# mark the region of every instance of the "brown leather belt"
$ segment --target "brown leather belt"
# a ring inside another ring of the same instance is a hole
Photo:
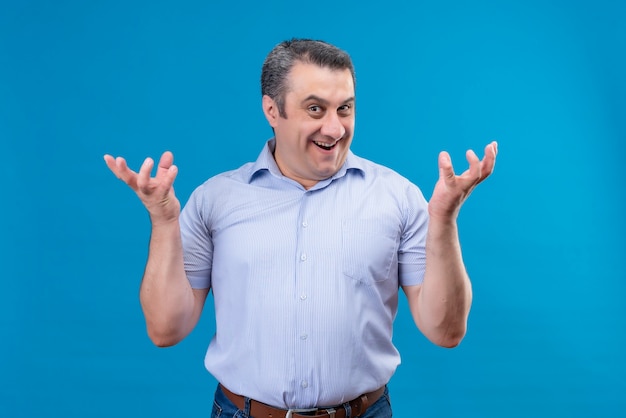
[[[346,411],[342,405],[332,408],[315,408],[303,410],[288,410],[276,408],[254,400],[250,400],[250,418],[304,418],[313,416],[319,418],[346,418]],[[351,410],[350,418],[355,418],[360,416],[365,413],[366,409],[378,400],[384,392],[385,385],[375,391],[361,395],[361,396],[349,402]],[[245,397],[233,393],[220,384],[220,388],[226,396],[238,409],[245,410]]]

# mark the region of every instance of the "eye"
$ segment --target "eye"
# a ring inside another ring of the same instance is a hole
[[[350,104],[347,104],[343,105],[338,108],[338,112],[345,115],[349,115],[351,113],[352,109],[352,105]]]
[[[324,114],[324,109],[322,106],[318,105],[311,105],[307,107],[307,111],[310,117],[317,119],[321,118]]]

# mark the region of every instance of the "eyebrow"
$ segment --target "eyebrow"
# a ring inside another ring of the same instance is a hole
[[[304,103],[308,101],[315,101],[328,106],[329,102],[327,100],[320,97],[312,94],[307,97],[303,100],[302,99],[302,103]],[[355,101],[355,97],[353,96],[343,101],[342,104],[346,104],[346,103]]]

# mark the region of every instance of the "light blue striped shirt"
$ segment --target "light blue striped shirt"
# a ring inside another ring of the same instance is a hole
[[[213,177],[195,190],[181,215],[181,228],[187,277],[194,288],[213,288],[217,329],[206,352],[205,365],[209,372],[231,391],[277,407],[300,408],[337,405],[385,385],[400,362],[400,355],[392,343],[392,324],[397,312],[399,286],[421,284],[425,267],[425,243],[428,220],[427,203],[417,187],[393,171],[350,153],[339,172],[308,190],[281,174],[272,156],[274,143],[272,139],[266,145],[256,161]]]

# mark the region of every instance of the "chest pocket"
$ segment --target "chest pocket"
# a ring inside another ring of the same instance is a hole
[[[399,245],[399,232],[375,219],[351,219],[342,221],[342,252],[343,274],[361,283],[369,285],[387,280],[390,276],[392,266],[397,266],[397,253]]]

